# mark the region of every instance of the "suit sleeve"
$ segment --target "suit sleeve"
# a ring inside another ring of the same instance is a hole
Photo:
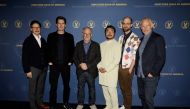
[[[25,40],[23,44],[22,51],[22,64],[24,72],[25,73],[26,73],[30,72],[30,54],[28,50],[31,48],[29,48],[29,44],[28,40]]]
[[[75,48],[74,39],[73,35],[71,35],[70,45],[69,50],[69,62],[72,63],[73,63],[73,59],[74,53],[75,49],[74,51]]]
[[[78,68],[80,63],[78,55],[79,53],[79,49],[78,44],[77,44],[74,51],[73,60],[75,64],[76,68],[77,66]]]
[[[156,60],[154,64],[152,70],[153,70],[152,73],[153,71],[153,75],[154,77],[154,73],[160,73],[165,63],[166,55],[165,45],[165,41],[163,37],[161,36],[162,37],[158,37],[156,40],[156,52],[157,50],[156,55]]]
[[[95,51],[93,52],[96,53],[96,57],[92,63],[87,63],[88,68],[90,68],[96,66],[98,66],[96,65],[100,62],[101,58],[100,47],[99,43],[98,45],[97,43]]]
[[[114,49],[115,52],[113,54],[113,58],[114,58],[112,62],[107,66],[105,66],[106,71],[109,72],[113,70],[113,69],[119,65],[120,58],[121,56],[121,51],[120,53],[121,49],[121,48],[119,44],[114,48],[115,50]]]
[[[52,56],[52,45],[51,40],[52,42],[51,35],[49,33],[47,40],[47,52],[48,62],[52,62],[53,58],[52,60],[53,57]]]

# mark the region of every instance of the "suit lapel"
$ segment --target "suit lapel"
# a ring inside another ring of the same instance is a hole
[[[154,41],[152,41],[153,39],[153,34],[155,33],[152,32],[149,39],[148,40],[146,45],[145,46],[143,53],[146,52],[146,51]]]
[[[87,59],[90,57],[91,51],[93,47],[93,43],[92,40],[88,50],[87,55]]]
[[[35,40],[35,35],[34,37],[32,33],[31,36],[34,43],[34,46],[38,47],[39,49],[40,47],[36,39]]]

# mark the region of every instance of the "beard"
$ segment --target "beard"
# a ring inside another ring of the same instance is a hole
[[[123,30],[122,28],[123,32],[127,32],[131,30],[130,28],[123,28]]]
[[[113,37],[106,37],[107,41],[108,40],[114,39],[114,35]]]

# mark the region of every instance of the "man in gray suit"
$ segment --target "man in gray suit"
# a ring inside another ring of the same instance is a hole
[[[78,101],[78,105],[76,109],[82,109],[83,107],[85,95],[84,90],[85,83],[89,84],[88,85],[89,93],[89,101],[90,109],[97,109],[97,108],[95,104],[95,100],[96,96],[95,91],[95,79],[98,75],[98,72],[97,65],[101,59],[100,51],[100,47],[98,43],[94,41],[92,41],[92,29],[88,27],[84,27],[82,31],[83,36],[83,40],[79,41],[76,45],[74,56],[74,62],[76,66],[78,83],[78,96],[77,94]]]

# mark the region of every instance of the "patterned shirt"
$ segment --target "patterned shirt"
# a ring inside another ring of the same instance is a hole
[[[125,44],[124,50],[123,51],[123,55],[121,56],[122,60],[122,68],[128,68],[130,67],[133,60],[135,61],[136,53],[137,50],[140,43],[140,41],[137,35],[132,32],[128,39],[127,40]],[[124,40],[124,35],[122,35],[119,37],[119,42],[122,49],[123,38]]]

